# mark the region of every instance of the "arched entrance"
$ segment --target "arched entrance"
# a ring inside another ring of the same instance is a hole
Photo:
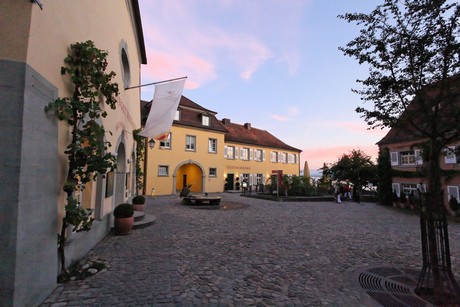
[[[189,161],[179,165],[176,169],[174,174],[175,182],[175,188],[176,192],[181,191],[186,185],[191,185],[190,190],[193,193],[202,193],[204,190],[204,172],[202,166],[197,163],[193,161]]]

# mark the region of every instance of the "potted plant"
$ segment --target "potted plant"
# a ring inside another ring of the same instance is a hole
[[[406,206],[407,199],[406,195],[404,191],[401,191],[400,194],[400,206],[401,208],[405,208]]]
[[[132,205],[127,203],[124,203],[120,204],[116,207],[115,208],[113,212],[115,219],[114,223],[115,231],[120,235],[125,235],[129,233],[132,229],[134,221],[134,211]]]
[[[399,208],[399,198],[397,193],[395,192],[397,191],[393,191],[392,195],[393,207],[397,208],[398,206]]]
[[[136,195],[132,200],[132,206],[135,211],[142,211],[144,210],[145,202],[145,197],[141,195]]]

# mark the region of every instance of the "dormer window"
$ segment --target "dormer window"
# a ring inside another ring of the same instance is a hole
[[[211,125],[210,124],[210,119],[208,115],[204,115],[203,113],[202,118],[202,125],[207,126]]]
[[[174,117],[174,120],[179,121],[180,119],[180,110],[176,110]]]

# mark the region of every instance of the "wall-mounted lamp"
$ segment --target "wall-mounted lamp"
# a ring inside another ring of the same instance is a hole
[[[155,143],[154,139],[150,139],[148,142],[148,145],[150,149],[153,149],[155,145]]]
[[[128,158],[127,161],[128,165],[129,164],[131,163],[131,159]]]

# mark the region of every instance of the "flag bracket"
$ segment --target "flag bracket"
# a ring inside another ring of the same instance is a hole
[[[169,82],[180,80],[188,78],[187,76],[183,76],[185,77],[176,78],[160,81],[155,82],[142,85],[134,86],[130,87],[126,87],[125,90],[129,90],[130,89],[143,87],[153,85]]]

